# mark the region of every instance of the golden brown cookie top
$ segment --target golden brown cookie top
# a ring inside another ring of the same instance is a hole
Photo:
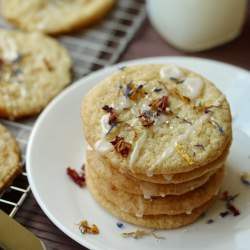
[[[88,26],[102,18],[110,10],[114,4],[115,0],[48,0],[34,0],[30,1],[16,0],[3,0],[2,3],[1,10],[4,17],[19,28],[30,31],[39,31],[48,34],[57,34],[72,31],[79,28]]]
[[[136,65],[119,69],[91,90],[84,98],[81,109],[81,113],[86,139],[93,149],[109,161],[111,165],[125,171],[129,170],[136,173],[143,173],[148,175],[184,172],[189,171],[213,161],[220,156],[232,138],[231,117],[229,105],[224,95],[209,81],[203,77],[191,71],[172,65],[155,65]]]
[[[27,33],[15,31],[0,30],[0,117],[14,119],[30,115],[36,114],[44,108],[52,98],[68,85],[70,81],[70,76],[71,60],[65,48],[58,43],[55,39],[46,36],[39,33]]]

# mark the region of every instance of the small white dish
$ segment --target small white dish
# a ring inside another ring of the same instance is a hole
[[[190,57],[160,57],[136,60],[122,63],[103,69],[80,80],[67,89],[50,103],[37,120],[31,134],[27,150],[27,169],[28,177],[34,196],[43,210],[56,226],[73,239],[82,245],[91,249],[106,250],[125,250],[129,249],[146,250],[152,249],[156,250],[163,249],[179,250],[183,249],[190,250],[210,249],[217,250],[221,249],[236,250],[249,249],[250,227],[250,187],[243,186],[238,175],[245,171],[250,171],[250,118],[249,111],[250,103],[249,99],[250,93],[250,76],[249,72],[240,68],[220,62]],[[87,91],[112,72],[117,71],[118,67],[141,63],[170,63],[186,67],[203,75],[216,84],[227,96],[231,105],[234,119],[233,124],[233,143],[227,163],[227,173],[223,186],[223,190],[227,190],[232,194],[240,193],[234,204],[240,209],[241,215],[236,217],[228,216],[222,219],[219,213],[225,210],[223,201],[219,201],[209,210],[205,216],[192,225],[175,230],[166,230],[158,231],[157,234],[167,239],[159,240],[152,237],[146,237],[136,240],[132,238],[123,238],[120,234],[126,232],[135,231],[138,227],[125,223],[122,229],[118,228],[116,224],[119,220],[103,209],[92,197],[86,188],[80,188],[70,180],[66,173],[67,165],[79,170],[86,159],[84,155],[86,144],[83,134],[80,117],[80,103]],[[100,229],[100,235],[81,235],[77,223],[86,219],[90,224],[95,223]],[[214,219],[214,224],[206,224],[207,219]]]

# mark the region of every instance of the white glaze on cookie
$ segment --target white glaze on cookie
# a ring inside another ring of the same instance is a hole
[[[202,79],[197,77],[189,77],[184,80],[183,85],[185,85],[188,89],[188,91],[186,95],[188,97],[191,99],[195,99],[195,98],[199,97],[202,91],[203,86],[204,88],[204,83]]]
[[[142,136],[136,141],[135,146],[131,154],[130,158],[130,162],[129,162],[131,170],[132,168],[133,170],[133,165],[134,163],[137,159],[139,155],[141,148],[142,148],[145,141],[147,137],[147,133],[145,131]]]
[[[163,67],[162,67],[160,71],[160,74],[161,80],[168,80],[172,78],[177,79],[183,76],[183,74],[180,68],[176,66],[172,65],[167,65]]]

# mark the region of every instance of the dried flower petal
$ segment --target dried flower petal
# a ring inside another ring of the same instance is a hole
[[[161,98],[157,99],[154,100],[150,102],[149,106],[154,110],[161,112],[165,111],[168,106],[168,96],[162,96]]]
[[[208,109],[205,109],[204,112],[205,114],[212,113],[213,113],[213,111]]]
[[[175,145],[175,147],[176,151],[187,161],[189,165],[192,165],[194,163],[190,156],[188,154],[185,150],[183,146],[184,145],[182,145],[178,143]]]
[[[241,182],[247,186],[250,186],[250,173],[246,172],[244,172],[240,177]]]
[[[185,118],[184,117],[183,122],[190,124],[191,126],[192,124],[192,122],[191,122]]]
[[[159,236],[154,233],[154,230],[147,231],[145,230],[138,230],[140,229],[137,230],[134,232],[123,233],[122,236],[125,237],[131,237],[135,239],[138,239],[142,237],[143,236],[152,236],[158,239],[165,239],[165,237]]]
[[[115,151],[121,154],[122,157],[127,157],[129,153],[131,148],[131,144],[125,141],[126,140],[122,137],[116,136],[115,140],[114,140],[110,142],[114,147]]]
[[[106,132],[105,136],[106,136],[111,132],[113,128],[117,126],[117,123],[115,122],[113,122],[110,127],[108,131]]]
[[[104,110],[109,113],[109,118],[108,123],[112,126],[113,124],[113,127],[117,125],[117,115],[113,107],[107,106],[109,105],[105,105],[101,108]]]
[[[204,146],[201,144],[196,144],[193,146],[201,148],[203,150],[205,150]]]
[[[170,94],[178,98],[187,104],[191,103],[190,102],[190,98],[189,98],[186,96],[180,94],[177,89],[172,89],[174,90],[170,90],[169,93]]]
[[[19,54],[18,54],[15,59],[12,60],[12,63],[18,63],[23,59],[23,55]]]
[[[149,114],[148,112],[144,112],[138,116],[138,118],[141,123],[141,124],[145,127],[151,126],[154,122],[153,115],[149,110]]]
[[[154,92],[158,92],[162,91],[162,88],[158,88],[156,87],[151,90]]]
[[[215,223],[214,222],[214,220],[212,219],[208,219],[206,223],[209,224]]]
[[[216,125],[216,126],[218,129],[219,133],[223,134],[224,132],[223,128],[221,126],[217,121],[212,118],[211,117],[211,122]]]
[[[12,72],[13,76],[16,76],[22,73],[23,72],[21,68],[14,68]]]
[[[239,195],[239,193],[234,195],[229,195],[229,193],[230,192],[226,191],[222,193],[224,194],[223,195],[221,199],[222,200],[228,202],[233,202]]]
[[[120,95],[123,88],[123,86],[121,82],[118,87],[118,97]]]
[[[127,66],[119,66],[118,69],[119,70],[123,71],[126,67]]]
[[[223,192],[223,195],[221,199],[222,200],[226,202],[226,207],[228,212],[229,212],[234,215],[232,216],[236,216],[240,215],[240,211],[231,203],[239,196],[239,194],[231,195],[229,195],[228,191],[224,191],[226,192]]]
[[[227,209],[235,216],[236,216],[240,215],[240,211],[232,204],[231,203],[227,203]]]
[[[202,111],[206,112],[206,110],[211,112],[213,112],[208,109],[212,108],[221,108],[222,105],[221,104],[219,105],[211,105],[205,106],[201,105],[201,104],[200,102],[198,106],[194,106],[193,108],[198,111]]]
[[[184,79],[180,80],[176,78],[172,77],[170,77],[170,80],[174,81],[176,84],[182,84],[184,81]]]
[[[113,107],[107,106],[109,105],[105,105],[101,108],[104,110],[109,113],[113,112],[114,111]]]
[[[47,70],[51,72],[52,71],[55,69],[53,67],[46,58],[44,58],[43,60],[45,67],[46,65]]]
[[[77,171],[71,168],[72,167],[67,167],[67,173],[74,182],[81,187],[84,185],[85,181],[85,176],[84,171],[80,176],[80,174],[76,172]]]
[[[119,222],[116,223],[118,224],[116,224],[118,228],[123,228],[124,224],[123,226],[123,223]]]
[[[79,224],[79,230],[80,230],[82,234],[88,233],[89,234],[99,234],[99,229],[94,223],[91,228],[90,225],[89,227],[88,221],[84,220],[85,221],[81,221]]]
[[[227,211],[223,211],[225,212],[221,212],[220,215],[223,219],[225,217],[230,213]]]
[[[133,100],[137,99],[138,97],[144,94],[142,90],[144,86],[145,85],[141,84],[136,87],[135,86],[135,85],[130,82],[130,83],[127,84],[126,89],[125,97],[128,98],[132,99]]]

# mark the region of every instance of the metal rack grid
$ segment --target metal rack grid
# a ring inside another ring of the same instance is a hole
[[[145,13],[144,0],[125,0],[127,1],[118,0],[115,7],[106,18],[96,25],[91,27],[91,28],[61,36],[57,38],[68,50],[73,60],[73,78],[72,82],[84,76],[93,71],[100,69],[117,61],[142,23],[146,15]],[[0,194],[0,208],[12,217],[14,216],[23,203],[26,197],[28,196],[30,189],[25,168],[25,163],[26,147],[28,142],[29,136],[36,118],[30,118],[16,122],[0,119],[0,122],[9,128],[9,129],[19,142],[22,153],[22,161],[23,173],[15,179],[9,189],[1,193]],[[11,29],[14,28],[0,16],[0,28]]]

